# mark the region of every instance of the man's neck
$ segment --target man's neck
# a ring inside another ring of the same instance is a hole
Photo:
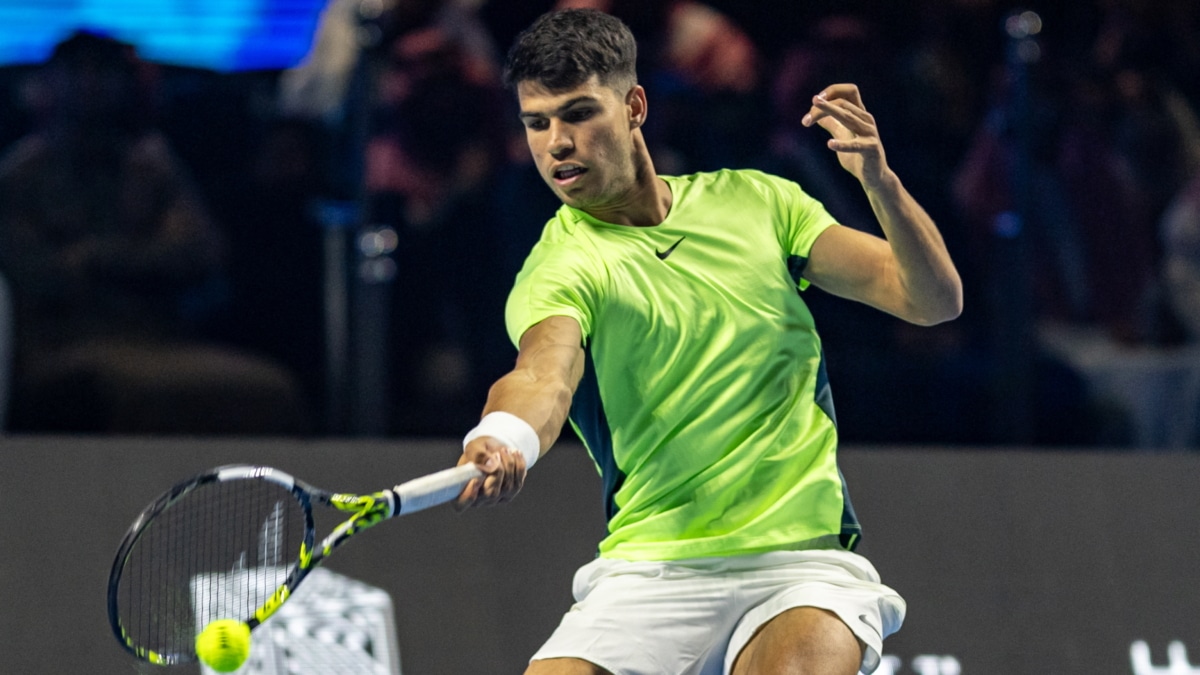
[[[669,214],[673,201],[673,195],[669,186],[662,178],[658,177],[649,154],[643,142],[639,142],[637,148],[635,186],[623,201],[610,207],[588,210],[588,214],[604,222],[635,227],[652,227],[661,224]]]

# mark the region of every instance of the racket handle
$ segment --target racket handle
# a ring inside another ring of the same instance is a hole
[[[397,497],[398,504],[394,515],[405,515],[439,505],[452,500],[459,495],[468,482],[484,475],[474,464],[465,464],[411,480],[396,486],[393,490]]]

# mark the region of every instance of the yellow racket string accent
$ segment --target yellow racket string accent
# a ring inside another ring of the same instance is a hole
[[[125,644],[133,650],[139,658],[158,665],[169,665],[173,662],[164,656],[153,650],[138,646],[134,644],[132,636],[122,627],[121,631]]]
[[[330,499],[330,503],[338,510],[355,513],[347,522],[348,526],[343,531],[348,536],[374,525],[390,516],[393,506],[385,493],[377,492],[369,495],[335,494]]]
[[[300,569],[308,569],[312,563],[312,550],[309,549],[305,543],[301,543],[301,550],[299,556],[299,565]]]
[[[281,586],[261,607],[256,610],[254,615],[259,623],[263,622],[277,611],[280,606],[287,600],[290,595],[291,591],[287,586]]]
[[[366,495],[340,493],[332,495],[328,498],[328,503],[339,511],[351,513],[351,517],[342,523],[325,539],[320,548],[320,557],[330,555],[335,547],[350,536],[391,516],[394,508],[394,502],[385,491]],[[255,619],[261,623],[274,614],[290,596],[291,589],[286,585],[280,587],[267,601],[254,612]],[[298,569],[307,572],[314,564],[315,552],[302,543],[298,563]]]
[[[391,516],[394,508],[393,502],[385,492],[378,492],[367,495],[361,495],[341,493],[332,495],[329,499],[330,505],[341,511],[354,513],[351,517],[336,528],[332,534],[323,541],[322,556],[329,555],[335,547],[347,538],[362,530],[370,527]]]

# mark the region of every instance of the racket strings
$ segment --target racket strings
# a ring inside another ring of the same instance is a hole
[[[148,522],[125,562],[118,590],[119,616],[127,642],[133,648],[169,661],[194,659],[194,637],[208,622],[220,618],[248,619],[283,584],[305,537],[306,511],[288,489],[262,479],[205,483],[190,491]]]

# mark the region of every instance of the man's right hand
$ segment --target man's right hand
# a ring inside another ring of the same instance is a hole
[[[454,503],[455,509],[460,512],[475,506],[490,506],[512,500],[522,488],[526,475],[526,466],[524,458],[519,451],[507,447],[495,438],[488,436],[481,436],[468,443],[457,465],[473,463],[486,475],[468,483]]]

